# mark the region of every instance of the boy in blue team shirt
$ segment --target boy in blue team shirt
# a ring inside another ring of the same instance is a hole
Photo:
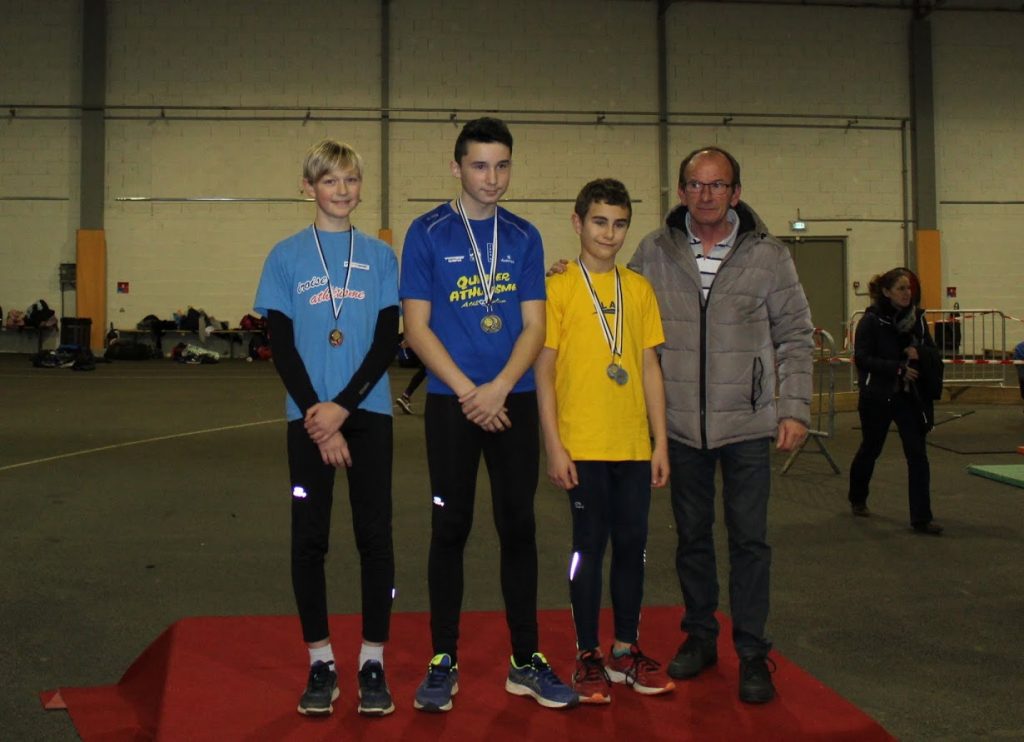
[[[535,226],[497,206],[510,181],[512,137],[505,123],[489,117],[468,122],[457,137],[451,171],[461,184],[460,195],[417,218],[410,226],[403,249],[401,288],[406,340],[429,370],[425,415],[426,442],[433,508],[428,573],[433,653],[425,678],[417,690],[414,707],[426,711],[448,711],[459,688],[457,647],[463,590],[463,551],[472,526],[476,479],[481,453],[488,467],[496,528],[500,543],[500,576],[512,646],[506,691],[532,697],[545,707],[560,708],[576,705],[577,695],[558,679],[537,647],[537,556],[533,502],[538,479],[539,443],[536,392],[531,367],[545,340],[543,247]]]
[[[298,704],[299,714],[329,715],[338,696],[337,672],[329,636],[324,563],[328,550],[335,470],[346,468],[356,545],[360,553],[363,640],[358,659],[359,713],[382,716],[395,710],[383,670],[383,647],[388,638],[394,580],[394,563],[391,526],[392,428],[390,389],[386,369],[393,358],[398,335],[397,259],[388,245],[353,228],[349,216],[359,203],[363,169],[361,157],[348,146],[327,139],[309,150],[303,168],[303,189],[316,203],[314,224],[277,244],[266,259],[254,304],[255,310],[267,317],[274,363],[286,389],[287,447],[291,486],[291,574],[303,635],[309,651],[310,665],[307,687]]]

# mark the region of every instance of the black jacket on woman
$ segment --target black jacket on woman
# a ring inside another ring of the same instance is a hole
[[[858,382],[861,399],[887,403],[898,393],[910,394],[921,411],[925,429],[930,430],[934,424],[933,400],[941,397],[943,370],[941,357],[928,329],[923,310],[913,307],[897,312],[888,298],[884,297],[868,307],[858,324],[855,335],[854,359],[858,372]],[[920,375],[916,381],[907,380],[905,373],[908,364],[917,369]],[[911,362],[903,351],[911,345],[917,348],[919,359]],[[913,320],[908,319],[907,314],[913,312]]]

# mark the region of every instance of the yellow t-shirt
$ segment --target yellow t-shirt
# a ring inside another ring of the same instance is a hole
[[[564,273],[551,276],[547,281],[546,330],[545,346],[556,350],[555,385],[559,435],[572,460],[611,461],[650,460],[651,446],[643,384],[643,350],[664,343],[664,337],[658,305],[651,286],[642,276],[624,267],[617,267],[621,282],[624,303],[622,356],[619,363],[628,374],[628,382],[621,386],[608,376],[607,369],[612,362],[612,353],[604,334],[584,277],[577,262],[572,262]],[[610,328],[614,332],[615,272],[591,273],[591,280]]]

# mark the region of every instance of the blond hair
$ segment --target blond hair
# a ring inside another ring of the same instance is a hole
[[[303,165],[303,178],[311,184],[316,184],[326,173],[336,168],[343,171],[354,169],[362,179],[363,167],[362,157],[349,145],[329,139],[325,139],[309,149],[306,155]]]

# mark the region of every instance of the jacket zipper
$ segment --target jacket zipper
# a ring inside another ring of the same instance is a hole
[[[708,447],[707,424],[707,351],[706,347],[707,337],[707,311],[710,301],[710,295],[714,288],[715,281],[713,281],[706,298],[703,294],[703,288],[699,288],[702,299],[700,314],[700,353],[701,357],[700,382],[700,422],[701,446],[705,451]],[[727,262],[735,253],[737,248],[744,240],[747,233],[737,234],[736,240],[719,267],[718,272],[722,270]],[[768,233],[761,233],[762,240]]]
[[[706,343],[707,329],[707,309],[713,284],[706,297],[702,297],[700,316],[700,360],[701,364],[699,385],[700,391],[700,422],[701,448],[705,450],[708,448],[706,419],[707,399],[707,371],[706,367],[707,363]]]

